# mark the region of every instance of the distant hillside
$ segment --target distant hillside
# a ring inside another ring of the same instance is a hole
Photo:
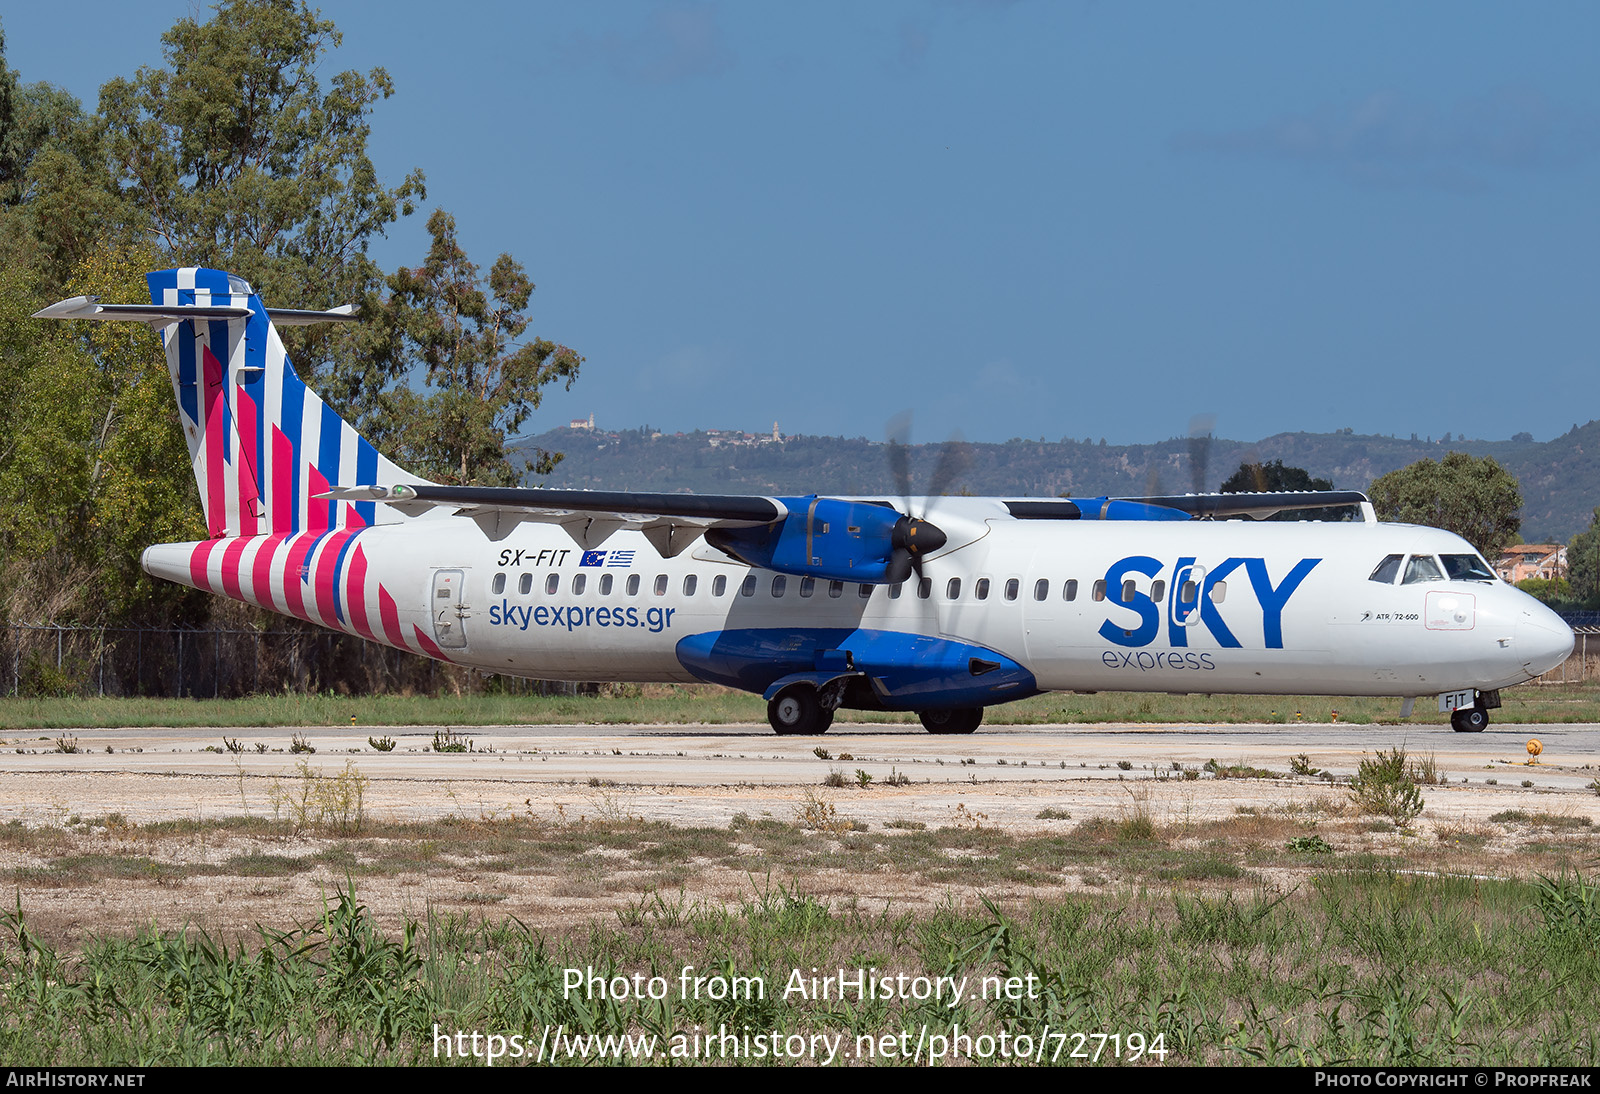
[[[611,432],[561,428],[528,439],[525,443],[565,453],[565,459],[544,484],[553,487],[709,493],[881,493],[894,489],[883,443],[860,438],[793,436],[776,443],[760,435],[702,431],[654,436],[642,430]],[[1425,458],[1439,459],[1450,450],[1494,458],[1520,479],[1524,495],[1523,536],[1530,541],[1565,540],[1586,527],[1600,499],[1600,422],[1592,421],[1550,442],[1405,439],[1375,435],[1283,433],[1253,443],[1214,438],[1206,464],[1204,488],[1212,491],[1243,462],[1279,460],[1333,481],[1336,488],[1364,490],[1375,477]],[[969,465],[951,489],[974,493],[1033,496],[1174,493],[1194,488],[1188,439],[1178,438],[1152,444],[1119,446],[1087,441],[1012,440],[1003,444],[968,444]],[[918,489],[931,480],[941,444],[912,447],[912,479]]]

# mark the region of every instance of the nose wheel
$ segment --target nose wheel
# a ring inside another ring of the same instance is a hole
[[[833,711],[824,709],[815,688],[804,684],[787,687],[768,703],[769,723],[778,735],[819,735],[827,731],[833,719]]]
[[[1458,708],[1452,712],[1451,717],[1452,728],[1457,732],[1482,732],[1489,723],[1488,710],[1476,705],[1471,707]]]

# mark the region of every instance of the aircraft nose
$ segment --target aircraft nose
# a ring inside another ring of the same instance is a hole
[[[1516,647],[1520,653],[1527,671],[1535,677],[1560,665],[1570,654],[1574,646],[1574,632],[1558,615],[1541,604],[1522,611],[1516,630]]]

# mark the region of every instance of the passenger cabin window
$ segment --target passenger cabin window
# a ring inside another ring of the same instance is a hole
[[[950,578],[947,584],[946,597],[949,600],[955,600],[959,598],[961,590],[961,578]]]
[[[896,583],[890,586],[888,595],[890,599],[895,600],[900,598],[903,590],[903,583]]]
[[[694,595],[697,587],[697,575],[691,574],[685,576],[683,580],[682,592],[685,597]]]
[[[1063,598],[1067,601],[1075,601],[1078,590],[1078,581],[1075,579],[1068,579],[1063,586]]]
[[[625,584],[625,591],[628,596],[635,596],[638,594],[641,582],[640,574],[630,574]]]
[[[1181,585],[1178,596],[1179,604],[1193,606],[1198,598],[1198,584],[1192,580],[1187,580]]]
[[[1369,577],[1370,581],[1392,585],[1399,572],[1404,555],[1392,554],[1385,557],[1377,566]]]
[[[1466,581],[1493,582],[1498,578],[1481,557],[1471,554],[1447,554],[1440,556],[1449,580]]]
[[[800,582],[798,591],[801,598],[809,598],[813,595],[815,587],[815,579],[811,577],[803,577]]]
[[[550,573],[547,577],[544,588],[546,595],[553,595],[557,593],[559,588],[559,574],[555,573]]]
[[[497,573],[492,582],[491,589],[492,593],[498,595],[504,593],[506,582],[506,575],[503,573]]]
[[[772,580],[771,585],[771,594],[774,598],[783,596],[786,590],[787,580],[785,576],[781,575],[775,575]]]
[[[1048,598],[1049,583],[1048,579],[1040,579],[1036,581],[1034,589],[1034,599],[1037,601],[1044,601]]]
[[[1104,579],[1096,579],[1093,584],[1092,589],[1092,599],[1096,602],[1103,602],[1106,598],[1106,588]]]
[[[1151,598],[1154,602],[1158,603],[1162,602],[1166,588],[1166,582],[1163,580],[1156,580],[1153,584],[1151,594]]]
[[[1225,601],[1227,590],[1227,583],[1224,581],[1217,581],[1210,588],[1210,599],[1215,604],[1219,604]]]
[[[612,574],[607,573],[602,575],[599,582],[599,591],[601,595],[606,596],[611,595],[613,587],[614,581]]]
[[[669,579],[667,575],[661,574],[656,577],[653,588],[654,595],[659,596],[664,595],[667,591]]]
[[[712,593],[713,597],[721,597],[725,595],[727,582],[726,575],[718,575],[713,579],[712,586]]]
[[[573,595],[580,595],[584,592],[586,585],[586,575],[582,574],[578,574],[573,577],[571,588]]]
[[[842,596],[844,583],[841,581],[830,581],[829,585],[828,594],[830,598],[838,598]]]
[[[919,580],[917,588],[917,597],[920,599],[928,599],[931,594],[932,579],[924,577]]]
[[[858,589],[858,596],[862,599],[867,599],[871,598],[873,586],[869,584],[861,583]]]
[[[754,595],[756,589],[757,579],[754,573],[746,576],[741,584],[740,591],[740,596],[749,597]]]
[[[1123,580],[1121,592],[1121,601],[1124,603],[1130,603],[1134,600],[1136,592],[1136,583],[1132,578]]]
[[[990,580],[986,577],[977,580],[974,587],[974,596],[976,600],[982,601],[987,599],[990,591]]]
[[[1019,593],[1020,583],[1017,578],[1008,579],[1004,588],[1004,596],[1007,601],[1015,601]]]
[[[1411,584],[1432,582],[1444,580],[1444,576],[1434,559],[1427,555],[1413,555],[1407,564],[1402,584]]]
[[[530,573],[525,573],[520,577],[518,587],[521,595],[526,596],[531,594],[533,585],[533,575]]]

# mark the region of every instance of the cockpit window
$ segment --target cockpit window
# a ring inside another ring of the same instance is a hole
[[[1402,584],[1409,584],[1431,582],[1444,580],[1444,576],[1432,556],[1422,555],[1415,555],[1410,558],[1406,568]]]
[[[1392,554],[1385,557],[1377,566],[1370,576],[1369,580],[1392,585],[1398,573],[1403,556],[1399,554]]]
[[[1440,556],[1450,580],[1492,582],[1496,580],[1496,575],[1479,556],[1472,554],[1447,554]]]

